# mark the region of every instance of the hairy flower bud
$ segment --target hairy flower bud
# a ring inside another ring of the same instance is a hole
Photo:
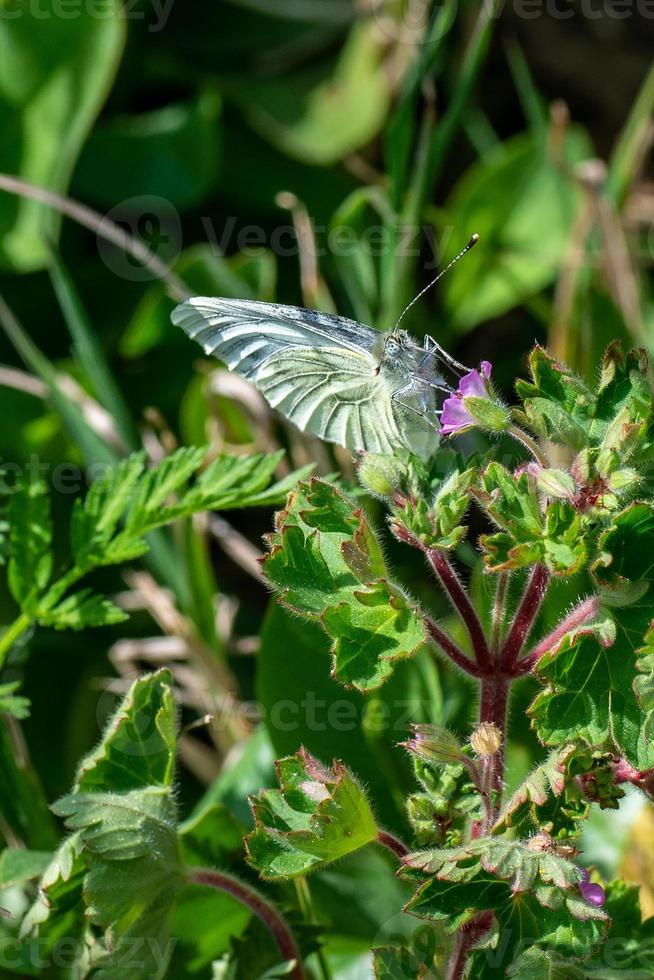
[[[477,756],[487,757],[491,757],[497,754],[501,747],[502,741],[502,735],[500,730],[494,723],[488,722],[483,722],[475,729],[470,738],[470,743]]]

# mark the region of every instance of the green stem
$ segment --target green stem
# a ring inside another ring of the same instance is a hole
[[[540,466],[547,469],[548,463],[545,457],[539,448],[535,440],[519,427],[515,425],[511,425],[507,431],[509,435],[519,442],[528,449]]]
[[[26,613],[23,613],[12,622],[0,637],[0,672],[4,667],[8,656],[13,646],[16,642],[31,626],[32,620]]]

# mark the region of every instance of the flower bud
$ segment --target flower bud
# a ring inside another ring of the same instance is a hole
[[[413,737],[406,742],[402,743],[407,750],[425,762],[431,764],[441,765],[463,763],[469,762],[455,735],[440,726],[428,725],[412,725]]]
[[[357,474],[361,485],[375,495],[384,498],[393,498],[400,490],[403,484],[406,473],[406,468],[403,462],[392,456],[387,456],[367,453],[362,456],[357,468]]]
[[[559,469],[542,468],[538,473],[537,482],[538,489],[548,497],[572,501],[575,496],[575,487],[574,482],[570,475],[564,471]]]
[[[500,749],[502,744],[502,735],[500,730],[493,722],[483,722],[475,729],[470,738],[470,743],[476,755],[483,757],[491,757],[496,755]]]

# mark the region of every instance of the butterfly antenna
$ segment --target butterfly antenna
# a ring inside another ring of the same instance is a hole
[[[474,233],[466,245],[446,266],[435,278],[416,295],[403,311],[400,315],[393,329],[392,333],[396,332],[402,320],[409,311],[422,297],[426,293],[465,255],[475,246],[479,239],[479,235]]]

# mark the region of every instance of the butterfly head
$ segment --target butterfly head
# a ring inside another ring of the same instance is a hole
[[[383,337],[383,341],[379,355],[379,362],[374,374],[379,374],[382,368],[391,369],[395,367],[400,367],[404,362],[406,357],[406,353],[416,348],[416,343],[406,331],[395,328]]]

